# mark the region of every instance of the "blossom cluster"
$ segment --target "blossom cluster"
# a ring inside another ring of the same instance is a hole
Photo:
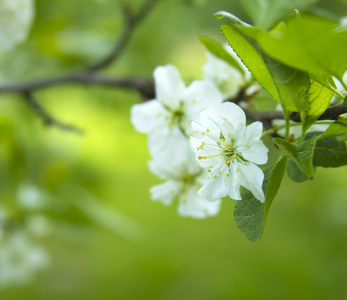
[[[3,50],[7,51],[12,49],[13,47],[22,42],[27,38],[35,14],[35,10],[34,6],[35,4],[34,0],[2,0],[0,3],[0,46]]]
[[[262,124],[258,121],[246,127],[246,118],[242,109],[236,104],[229,102],[224,102],[237,96],[241,90],[250,82],[251,76],[229,47],[228,50],[244,70],[243,74],[234,67],[210,53],[207,53],[207,62],[203,68],[204,80],[195,80],[187,87],[183,81],[177,69],[171,65],[157,67],[154,72],[156,98],[144,103],[135,105],[131,108],[131,121],[137,131],[148,135],[148,147],[153,160],[148,163],[151,172],[166,182],[155,186],[150,189],[151,198],[161,202],[165,205],[170,205],[176,198],[178,202],[178,215],[196,218],[203,218],[216,215],[219,211],[221,198],[228,195],[235,200],[241,200],[240,187],[245,187],[260,201],[265,201],[262,186],[264,174],[257,164],[263,164],[267,162],[267,149],[261,140]]]
[[[20,285],[28,283],[32,281],[37,273],[46,269],[49,265],[50,258],[48,252],[40,242],[40,239],[50,234],[50,221],[41,213],[46,201],[46,194],[33,185],[25,183],[19,187],[16,199],[16,209],[6,207],[4,204],[0,206],[0,287],[12,285]]]

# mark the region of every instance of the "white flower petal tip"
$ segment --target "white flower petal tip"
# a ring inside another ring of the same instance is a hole
[[[163,183],[153,187],[150,190],[152,200],[160,202],[165,205],[169,205],[173,203],[176,198],[179,203],[177,208],[179,216],[196,218],[200,219],[216,215],[219,212],[220,204],[219,198],[213,203],[198,195],[197,191],[201,187],[204,175],[203,170],[196,165],[194,157],[190,157],[186,162],[174,167],[169,163],[165,165],[160,164],[156,161],[150,162],[150,169],[161,178],[168,180]]]
[[[198,164],[208,170],[208,176],[206,182],[199,191],[198,194],[211,201],[213,201],[227,195],[236,200],[241,200],[240,187],[243,186],[249,190],[259,201],[264,202],[265,198],[262,189],[264,174],[256,164],[262,164],[267,162],[267,156],[268,150],[261,140],[262,124],[257,122],[246,127],[246,122],[245,115],[242,109],[235,104],[229,103],[215,104],[211,105],[206,111],[201,114],[200,120],[192,123],[193,128],[198,132],[196,137],[192,137],[190,143]],[[217,126],[219,130],[209,130],[211,122]]]

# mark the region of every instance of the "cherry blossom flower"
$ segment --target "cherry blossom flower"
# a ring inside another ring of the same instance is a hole
[[[33,242],[29,238],[24,232],[20,231],[13,233],[9,236],[4,238],[0,241],[0,286],[25,284],[31,281],[36,273],[47,268],[49,263],[49,258],[45,249],[41,246]]]
[[[211,202],[198,195],[197,192],[201,187],[206,177],[205,170],[197,167],[193,154],[191,154],[188,161],[179,165],[173,166],[169,164],[163,165],[151,160],[149,164],[150,168],[153,173],[162,179],[167,181],[163,183],[152,187],[150,190],[152,200],[159,201],[166,205],[170,205],[177,198],[179,203],[178,206],[178,214],[185,217],[204,218],[215,215],[219,212],[220,200],[215,202]]]
[[[2,0],[0,3],[0,46],[3,50],[7,51],[11,49],[16,45],[26,39],[34,17],[35,12],[34,7],[34,0]]]
[[[252,77],[250,73],[230,46],[226,44],[224,47],[234,59],[238,62],[240,66],[244,71],[244,73],[242,73],[237,69],[225,61],[217,57],[209,52],[206,52],[207,60],[206,64],[203,67],[203,73],[204,79],[208,80],[214,83],[219,90],[223,94],[223,99],[227,99],[235,97],[243,86],[250,81]],[[258,90],[259,89],[258,85],[253,85],[251,91],[253,94],[255,86]]]
[[[200,138],[192,137],[190,141],[192,149],[200,166],[208,169],[209,174],[205,183],[198,192],[199,195],[211,201],[215,200],[228,195],[235,200],[242,200],[240,193],[240,185],[246,188],[260,201],[264,203],[265,199],[262,187],[264,172],[255,164],[265,164],[267,161],[267,156],[268,150],[260,139],[263,127],[261,122],[255,122],[246,127],[246,118],[242,109],[234,103],[227,102],[220,104],[213,104],[205,111],[201,113],[199,121],[192,122],[193,129],[201,136]]]
[[[177,69],[170,65],[157,67],[154,72],[156,98],[143,104],[133,105],[131,112],[131,120],[136,130],[140,132],[148,134],[148,143],[151,154],[156,160],[163,159],[164,161],[173,160],[179,162],[185,159],[186,153],[190,152],[189,145],[187,138],[192,132],[190,125],[192,121],[198,117],[200,112],[206,109],[212,103],[219,103],[223,101],[222,96],[215,86],[211,82],[194,80],[187,88],[184,84]]]

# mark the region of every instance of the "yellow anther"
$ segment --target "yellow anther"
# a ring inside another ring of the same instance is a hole
[[[220,170],[218,173],[221,174],[222,174]]]
[[[235,158],[236,160],[236,156],[232,156],[233,161]]]
[[[207,127],[206,131],[209,132],[210,131]]]
[[[228,144],[226,144],[226,147],[229,148],[231,146]]]
[[[214,178],[218,178],[215,174],[214,177]]]
[[[218,140],[217,144],[220,146],[220,142]]]
[[[198,156],[198,159],[206,159],[208,157],[204,156]]]
[[[231,133],[230,134],[229,132],[228,137],[231,137]]]
[[[200,147],[195,148],[198,150],[200,150]]]
[[[245,163],[243,164],[246,166],[249,164]]]
[[[208,168],[208,172],[211,172],[210,168],[209,170]]]
[[[200,167],[200,164],[197,164],[197,167]]]
[[[195,98],[192,102],[195,103],[197,102]]]
[[[247,148],[250,146],[248,145],[243,146],[246,148]]]
[[[202,131],[202,135],[205,135],[204,131],[203,133]]]
[[[226,173],[226,176],[229,177],[231,175],[228,173]]]

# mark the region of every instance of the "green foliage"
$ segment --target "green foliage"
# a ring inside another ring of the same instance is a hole
[[[252,74],[277,102],[283,105],[287,110],[298,111],[304,110],[309,108],[306,98],[307,98],[306,94],[309,87],[309,78],[307,74],[284,65],[267,56],[255,45],[251,42],[237,29],[230,25],[225,24],[220,28],[232,47]],[[258,30],[250,27],[245,27],[241,32],[247,32],[247,34],[253,36],[257,34]]]
[[[305,181],[309,179],[305,173],[300,169],[294,161],[290,160],[289,160],[287,164],[287,172],[288,176],[292,181],[297,182],[301,182]]]
[[[274,138],[273,140],[274,142],[284,154],[288,155],[302,172],[308,177],[310,178],[314,176],[315,170],[313,163],[313,158],[316,142],[318,138],[316,135],[308,139],[299,144],[291,143],[279,138]]]
[[[327,168],[334,168],[342,166],[347,165],[347,148],[345,142],[336,140],[336,137],[329,137],[329,138],[318,140],[315,148],[314,157],[314,162],[316,166]]]
[[[307,97],[309,105],[309,110],[301,112],[301,116],[303,131],[303,135],[309,127],[317,120],[328,107],[331,99],[334,93],[330,89],[323,85],[313,80],[311,80],[310,88],[309,88]]]
[[[337,120],[329,126],[327,130],[318,138],[320,139],[325,139],[331,137],[335,137],[347,135],[347,119],[343,118],[340,118]]]
[[[294,18],[287,22],[287,29],[281,38],[275,38],[263,31],[257,35],[257,40],[262,50],[270,56],[292,67],[311,73],[325,74],[327,76],[333,75],[341,79],[347,67],[347,58],[346,54],[347,42],[347,32],[337,32],[333,30],[337,23],[333,21],[320,17],[306,15],[299,19]]]
[[[233,27],[226,24],[221,27],[221,29],[224,35],[228,41],[230,45],[234,50],[248,69],[257,80],[269,93],[278,103],[281,103],[279,99],[277,91],[270,74],[263,59],[257,50],[253,46],[238,30]]]
[[[242,189],[242,201],[237,201],[234,212],[234,216],[237,226],[250,241],[258,241],[262,236],[269,210],[281,184],[286,166],[287,161],[287,157],[283,157],[278,163],[264,169],[265,176],[263,184],[263,189],[265,193],[265,201],[263,204],[258,200],[246,189]]]
[[[203,43],[207,50],[217,57],[225,61],[234,67],[242,73],[244,73],[244,71],[241,67],[240,65],[224,47],[220,44],[212,39],[210,39],[206,37],[200,37],[199,40]]]
[[[254,22],[256,26],[259,26],[266,29],[270,28],[285,17],[289,15],[294,15],[294,8],[302,11],[308,8],[318,0],[315,0],[257,0],[240,0],[239,2]]]

